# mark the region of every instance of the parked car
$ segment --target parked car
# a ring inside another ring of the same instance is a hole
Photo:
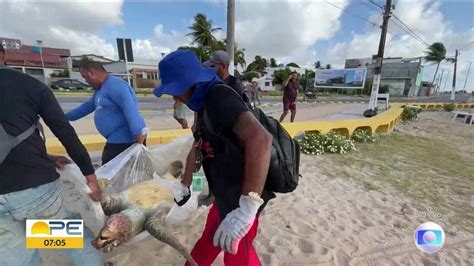
[[[93,90],[91,86],[75,79],[62,79],[51,83],[51,88],[55,90],[67,90],[65,91],[74,90],[88,90],[86,91]]]

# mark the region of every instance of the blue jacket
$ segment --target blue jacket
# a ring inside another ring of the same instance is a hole
[[[107,139],[107,143],[133,143],[138,136],[146,134],[147,130],[145,122],[140,114],[135,94],[132,88],[126,82],[119,78],[109,75],[101,86],[88,101],[84,103],[80,106],[66,114],[69,121],[74,121],[86,116],[95,110],[94,122],[99,133]]]

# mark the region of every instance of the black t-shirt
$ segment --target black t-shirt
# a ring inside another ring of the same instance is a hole
[[[49,87],[32,77],[12,69],[3,67],[0,71],[0,122],[9,135],[17,136],[35,124],[40,116],[55,135],[61,142],[74,162],[78,165],[84,175],[89,175],[95,173],[87,151],[80,141],[73,128],[66,119],[61,108]],[[32,135],[10,151],[8,155],[0,165],[0,194],[4,194],[34,187],[54,181],[59,177],[52,161],[48,158],[44,142],[37,129]]]
[[[245,151],[243,145],[233,130],[234,125],[241,114],[249,110],[247,106],[239,96],[235,92],[228,88],[222,87],[225,85],[215,85],[207,94],[204,104],[204,108],[211,124],[213,128],[211,130],[204,128],[202,134],[203,139],[209,141],[214,153],[214,157],[205,159],[203,165],[210,189],[215,198],[215,202],[223,219],[228,212],[239,206],[239,199],[241,195],[242,183],[245,167]],[[275,197],[274,193],[264,190],[262,197],[265,203],[262,207],[271,199]]]

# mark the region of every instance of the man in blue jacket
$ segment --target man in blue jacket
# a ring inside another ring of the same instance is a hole
[[[95,111],[94,122],[99,133],[107,139],[102,156],[102,164],[106,163],[135,143],[144,143],[148,129],[142,116],[140,115],[136,97],[134,90],[124,81],[120,78],[109,75],[101,64],[97,62],[87,62],[81,67],[80,72],[83,78],[94,88],[95,92],[91,98],[80,106],[66,114],[69,121],[75,121]]]

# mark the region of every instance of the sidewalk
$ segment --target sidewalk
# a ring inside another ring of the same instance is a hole
[[[345,104],[346,103],[336,104],[306,103],[298,103],[295,121],[328,120],[337,120],[363,118],[362,113],[366,108],[366,104],[355,103]],[[180,125],[178,123],[172,116],[172,112],[166,113],[162,113],[142,111],[142,115],[144,116],[147,126],[152,130],[180,129]],[[97,130],[94,124],[93,115],[92,114],[80,120],[71,123],[78,135],[91,134],[98,134]],[[282,112],[282,103],[270,103],[264,105],[262,108],[264,112],[278,120]],[[189,126],[191,126],[193,122],[193,115],[191,111],[188,111],[187,118]],[[47,138],[55,137],[54,136],[47,126],[45,126],[45,134]],[[289,122],[290,118],[290,112],[284,121],[285,122]]]

